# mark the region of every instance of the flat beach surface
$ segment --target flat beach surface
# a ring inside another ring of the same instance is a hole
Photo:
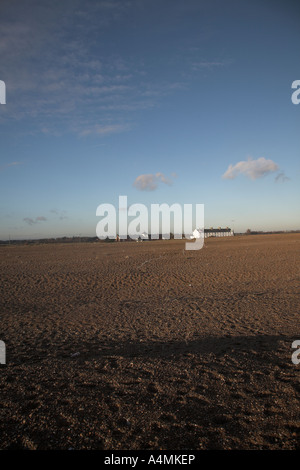
[[[273,449],[299,449],[300,427],[300,366],[292,363],[292,342],[300,338],[299,315],[299,264],[300,234],[282,234],[206,239],[202,251],[184,251],[185,240],[113,243],[48,244],[0,247],[1,340],[6,344],[6,365],[0,365],[0,449],[80,449],[128,450]]]

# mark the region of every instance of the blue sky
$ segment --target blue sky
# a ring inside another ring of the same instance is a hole
[[[296,1],[198,0],[84,0],[25,0],[2,0],[0,6],[0,79],[6,83],[6,104],[0,104],[0,240],[84,235],[96,236],[96,208],[103,203],[118,205],[119,195],[127,195],[129,205],[134,203],[205,204],[205,227],[232,226],[236,231],[255,230],[287,230],[300,228],[299,190],[300,186],[300,106],[292,103],[292,82],[300,79],[299,53],[300,35],[300,8]]]

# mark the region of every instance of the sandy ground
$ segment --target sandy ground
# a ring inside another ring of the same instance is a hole
[[[154,450],[247,449],[299,449],[300,425],[299,414],[300,366],[292,363],[292,341],[300,339],[299,316],[299,234],[283,234],[205,240],[204,249],[197,251],[184,251],[184,240],[134,243],[92,243],[0,247],[1,339],[6,342],[7,364],[0,366],[0,449],[100,449],[127,450],[150,449]]]

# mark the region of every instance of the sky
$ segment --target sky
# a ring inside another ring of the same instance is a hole
[[[5,85],[5,104],[0,100],[0,240],[77,236],[96,236],[97,206],[112,203],[118,210],[119,196],[127,196],[128,205],[143,204],[150,208],[151,204],[204,204],[205,227],[231,227],[237,232],[252,230],[300,230],[300,104],[292,102],[293,82],[300,79],[299,45],[300,41],[300,6],[298,1],[258,0],[59,0],[0,0],[0,79]]]

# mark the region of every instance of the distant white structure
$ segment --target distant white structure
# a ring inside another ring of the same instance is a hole
[[[231,228],[225,227],[227,228],[222,228],[220,227],[215,229],[213,228],[208,229],[204,229],[204,238],[215,237],[223,237],[234,236],[234,232]],[[202,236],[203,238],[203,231],[195,229],[193,233],[194,234],[189,237],[192,239],[200,238]]]
[[[220,227],[215,229],[214,228],[206,229],[204,229],[204,236],[205,238],[212,237],[223,237],[234,236],[234,231],[230,228],[229,227],[223,228]]]
[[[200,231],[196,229],[192,232],[194,233],[189,237],[192,239],[196,239],[201,238],[201,231]],[[203,235],[203,230],[202,233]]]

